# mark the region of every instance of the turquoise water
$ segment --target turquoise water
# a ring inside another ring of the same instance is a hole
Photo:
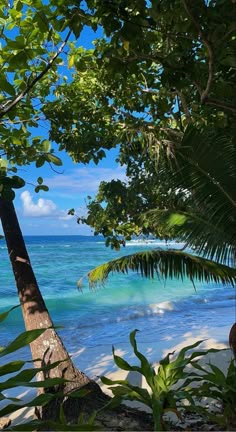
[[[225,325],[231,326],[234,321],[235,306],[234,301],[235,291],[234,287],[211,284],[196,284],[196,293],[190,280],[169,280],[165,281],[157,278],[153,281],[143,279],[140,275],[131,272],[127,275],[116,274],[110,277],[108,282],[104,287],[90,291],[86,275],[93,267],[110,259],[149,248],[166,247],[165,243],[159,241],[152,243],[128,242],[125,248],[118,252],[112,251],[104,246],[103,239],[95,237],[71,236],[64,236],[46,237],[39,237],[25,237],[26,243],[34,270],[41,290],[55,325],[59,325],[65,327],[59,331],[71,355],[81,350],[85,352],[82,362],[86,364],[89,354],[89,350],[101,347],[111,350],[112,343],[118,345],[127,340],[129,332],[136,328],[140,330],[140,340],[151,344],[154,339],[167,340],[170,334],[177,338],[183,332],[195,330],[203,324],[208,326],[219,327]],[[0,247],[0,312],[7,310],[12,306],[18,304],[14,279],[11,269],[5,243],[1,240]],[[5,345],[24,328],[20,308],[11,313],[8,319],[1,324],[0,345]],[[82,293],[77,288],[77,281],[85,275]],[[181,247],[172,243],[170,247]]]

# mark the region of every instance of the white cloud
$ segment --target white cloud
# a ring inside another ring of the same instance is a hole
[[[50,216],[56,213],[57,209],[57,207],[55,203],[51,200],[40,198],[38,200],[35,204],[29,191],[25,191],[21,193],[21,198],[23,205],[23,214],[26,216],[37,217],[41,217]]]
[[[61,194],[66,191],[68,195],[78,193],[76,194],[87,195],[96,193],[99,185],[101,181],[110,181],[113,179],[118,179],[126,181],[125,168],[119,166],[115,168],[84,167],[76,169],[65,175],[65,174],[58,175],[50,178],[44,179],[46,184],[55,191],[55,189],[60,190]]]

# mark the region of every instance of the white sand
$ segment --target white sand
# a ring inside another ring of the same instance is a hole
[[[183,347],[194,343],[199,340],[206,340],[200,345],[201,349],[215,348],[219,349],[228,348],[228,334],[230,329],[226,327],[209,329],[208,326],[202,326],[193,333],[188,332],[186,327],[186,333],[182,335],[179,340],[168,338],[168,340],[156,341],[152,345],[144,343],[138,343],[138,348],[143,354],[146,354],[157,370],[158,366],[158,361],[170,352],[177,352]],[[105,347],[94,348],[90,350],[89,355],[90,359],[96,359],[96,365],[89,366],[84,370],[91,378],[95,379],[101,386],[103,390],[109,394],[109,390],[99,381],[99,376],[104,375],[112,379],[127,379],[135,385],[140,385],[143,387],[148,388],[146,381],[139,373],[118,370],[114,364],[111,352],[111,347],[103,346]],[[225,374],[232,356],[230,349],[217,353],[211,354],[203,358],[205,364],[210,362],[218,366]],[[14,424],[28,421],[33,418],[33,409],[24,408],[9,416]],[[15,397],[19,397],[24,401],[29,400],[36,395],[36,391],[32,389],[17,388],[11,390],[8,394]],[[129,342],[124,347],[120,348],[117,345],[116,354],[123,356],[132,364],[138,364],[138,360],[134,357]],[[85,350],[81,350],[73,356],[75,363],[79,368],[80,359],[80,355],[82,358]]]

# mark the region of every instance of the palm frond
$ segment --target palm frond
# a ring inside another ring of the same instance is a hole
[[[222,223],[217,225],[211,218],[205,217],[196,209],[195,213],[190,211],[174,210],[167,210],[153,209],[141,215],[139,220],[142,222],[148,222],[156,231],[161,226],[168,230],[174,228],[178,240],[186,243],[186,247],[195,248],[195,252],[200,254],[205,257],[220,262],[231,265],[235,262],[236,254],[236,235],[234,225],[229,226]]]
[[[209,187],[216,193],[221,196],[221,199],[230,203],[232,207],[236,208],[236,192],[235,188],[236,174],[236,167],[235,163],[236,157],[236,149],[233,130],[227,136],[224,129],[223,133],[220,129],[209,127],[199,128],[190,124],[186,129],[180,147],[179,145],[176,154],[178,165],[177,173],[179,179],[184,182],[187,187],[193,188],[201,192]]]
[[[236,239],[236,187],[236,143],[232,129],[228,131],[209,127],[199,127],[190,124],[186,129],[181,143],[176,143],[175,156],[172,160],[170,183],[170,187],[178,197],[179,191],[184,191],[192,200],[190,212],[187,216],[185,222],[177,228],[177,237],[186,242],[190,246],[196,246],[199,253],[218,262],[229,263],[235,259]],[[181,209],[176,209],[176,213],[181,213]]]
[[[126,273],[130,270],[138,272],[143,276],[149,278],[154,278],[155,275],[166,278],[178,278],[182,279],[186,277],[200,281],[221,283],[226,284],[228,283],[234,285],[236,282],[236,270],[230,267],[183,251],[175,250],[162,250],[156,249],[154,250],[149,250],[129,255],[110,261],[99,266],[90,271],[89,276],[89,282],[92,287],[103,283],[107,278],[110,273],[117,272]]]

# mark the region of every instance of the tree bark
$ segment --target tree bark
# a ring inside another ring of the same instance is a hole
[[[15,279],[26,329],[27,330],[52,327],[53,324],[37,283],[17,218],[13,203],[0,197],[0,216]],[[77,389],[88,384],[91,384],[91,380],[82,372],[75,368],[60,338],[54,328],[49,328],[35,341],[30,344],[33,359],[41,359],[34,362],[36,367],[40,367],[43,365],[50,364],[59,360],[64,361],[49,372],[51,378],[58,377],[62,377],[72,381],[69,390]],[[41,380],[45,378],[41,372],[37,378]]]

